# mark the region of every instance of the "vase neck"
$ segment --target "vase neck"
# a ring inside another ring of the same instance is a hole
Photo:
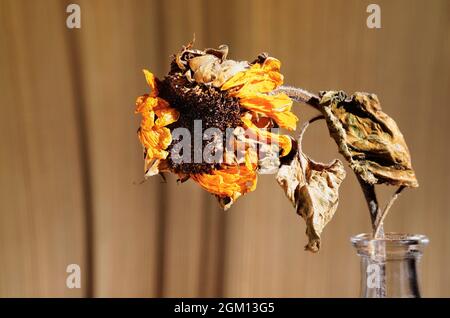
[[[393,233],[387,233],[383,239],[373,239],[369,234],[361,234],[352,238],[352,243],[360,257],[361,269],[361,297],[420,297],[419,278],[419,264],[423,251],[424,246],[428,243],[428,239],[422,235],[409,235]]]

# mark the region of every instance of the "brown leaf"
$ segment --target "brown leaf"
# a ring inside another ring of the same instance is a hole
[[[301,169],[300,164],[297,156],[295,156],[289,164],[282,164],[277,172],[276,179],[278,183],[283,189],[286,195],[290,201],[295,208],[297,205],[297,192],[300,184],[304,184],[305,183],[302,170]]]
[[[284,190],[288,198],[297,210],[297,213],[305,220],[307,228],[306,231],[309,241],[305,249],[316,253],[320,247],[320,239],[323,229],[333,216],[338,206],[338,189],[346,174],[342,162],[337,159],[329,164],[325,164],[314,162],[299,151],[299,156],[295,156],[290,162],[282,164],[276,177],[278,183]]]
[[[329,164],[315,163],[305,156],[301,159],[304,163],[305,179],[306,183],[302,185],[298,188],[298,196],[297,213],[304,218],[307,227],[306,231],[309,241],[305,249],[316,253],[320,248],[320,240],[321,234],[324,228],[334,215],[338,206],[339,199],[338,194],[339,187],[346,175],[343,164],[340,160],[336,160]]]
[[[404,139],[394,120],[382,112],[377,95],[357,92],[348,99],[344,92],[329,91],[321,94],[321,104],[324,109],[323,113],[326,118],[330,133],[338,145],[340,152],[350,164],[351,168],[365,181],[370,184],[377,184],[384,183],[394,185],[402,185],[410,187],[417,187],[418,183],[412,166],[409,151]]]

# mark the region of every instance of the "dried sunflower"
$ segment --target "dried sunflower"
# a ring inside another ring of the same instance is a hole
[[[143,70],[151,92],[137,98],[135,111],[142,116],[138,136],[144,149],[145,177],[171,172],[177,174],[181,183],[191,179],[216,197],[223,208],[227,209],[241,196],[256,189],[258,174],[276,174],[275,178],[301,217],[305,220],[308,239],[307,250],[317,252],[321,245],[321,234],[337,210],[339,199],[339,188],[346,175],[342,162],[336,159],[329,164],[317,163],[302,152],[302,136],[309,124],[317,120],[325,119],[331,135],[339,146],[339,150],[357,176],[367,201],[375,237],[382,237],[384,219],[393,202],[404,188],[418,186],[407,145],[394,120],[382,111],[377,97],[373,94],[356,93],[349,97],[342,91],[321,92],[319,97],[300,88],[282,86],[283,76],[280,72],[280,61],[263,52],[253,62],[228,60],[228,48],[225,44],[216,49],[195,50],[190,43],[173,57],[169,73],[160,81],[149,71]],[[278,129],[296,130],[298,119],[291,111],[293,100],[311,105],[322,114],[303,124],[298,140],[279,133]],[[400,186],[384,210],[379,209],[374,186],[382,183]]]
[[[160,81],[149,71],[143,70],[151,92],[138,98],[136,102],[136,113],[143,115],[138,135],[144,149],[145,171],[146,178],[164,172],[172,172],[178,175],[181,181],[192,179],[203,188],[217,197],[222,207],[227,209],[242,195],[252,191],[256,188],[258,173],[271,173],[279,167],[279,158],[290,153],[292,146],[291,137],[274,132],[273,129],[283,128],[295,131],[298,119],[291,111],[292,101],[285,93],[273,93],[283,82],[283,76],[280,72],[280,61],[265,54],[261,54],[252,62],[227,60],[228,47],[223,45],[216,49],[195,50],[190,43],[173,57],[170,72]],[[217,159],[212,161],[205,160],[205,150],[213,144],[210,154]],[[190,140],[180,132],[190,132]],[[200,122],[200,141],[196,131]],[[215,133],[204,137],[213,128]],[[180,152],[180,144],[185,146]],[[228,138],[230,131],[233,138]]]

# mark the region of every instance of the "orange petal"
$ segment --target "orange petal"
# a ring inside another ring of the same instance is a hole
[[[264,62],[262,66],[263,69],[267,71],[270,71],[279,72],[281,67],[281,62],[277,59],[272,57],[268,57]]]
[[[168,125],[177,121],[180,115],[178,111],[173,108],[165,108],[167,109],[156,110],[155,112],[158,118],[156,121],[156,125],[159,127],[163,127]]]
[[[140,126],[142,130],[149,130],[153,128],[154,126],[155,117],[155,113],[152,111],[148,111],[144,113],[142,113],[141,125]]]
[[[277,143],[282,150],[281,156],[285,156],[290,152],[292,148],[292,144],[290,136],[284,135],[271,133],[270,131],[258,128],[251,120],[249,114],[247,114],[243,116],[242,115],[241,119],[245,127],[253,131],[256,135],[259,141],[270,143],[274,142]]]
[[[291,130],[295,130],[297,124],[298,118],[290,111],[292,106],[292,101],[287,95],[283,93],[275,95],[268,95],[267,93],[272,91],[283,83],[283,76],[279,72],[281,64],[279,60],[270,57],[265,60],[263,64],[256,63],[247,70],[237,73],[222,86],[221,90],[230,90],[229,94],[239,98],[241,106],[248,109],[265,115],[275,120],[280,127],[286,128]]]
[[[151,97],[150,96],[146,94],[141,96],[137,98],[136,102],[136,106],[135,113],[144,113],[148,111],[152,110],[160,103],[160,99],[159,98]]]
[[[203,188],[209,192],[217,195],[221,197],[230,197],[234,201],[240,196],[252,191],[256,188],[257,181],[256,164],[251,163],[250,154],[246,159],[246,163],[242,165],[228,166],[218,170],[213,170],[211,174],[200,174],[192,175],[191,178],[199,184]]]
[[[167,158],[168,154],[166,150],[172,141],[171,131],[166,126],[178,120],[180,114],[175,109],[170,107],[169,103],[163,99],[157,96],[158,92],[157,87],[157,81],[154,75],[147,70],[143,70],[147,82],[151,90],[150,94],[143,95],[137,98],[136,103],[136,113],[141,113],[142,118],[140,128],[138,131],[138,137],[145,150],[145,163],[146,177],[158,173],[160,168],[159,165],[161,159]]]
[[[286,94],[282,93],[276,95],[256,94],[240,99],[241,106],[245,108],[256,112],[261,113],[269,117],[274,119],[280,127],[286,128],[290,130],[295,130],[298,120],[297,116],[290,111],[292,106],[292,101]]]
[[[278,59],[268,57],[262,65],[257,63],[253,65],[247,70],[237,73],[225,83],[221,87],[222,90],[228,90],[233,88],[237,88],[239,89],[235,92],[231,94],[235,96],[240,97],[250,94],[252,92],[266,93],[273,90],[283,83],[283,76],[279,72],[281,63]]]
[[[169,153],[165,149],[169,146],[172,141],[171,133],[169,129],[165,127],[161,128],[148,130],[140,129],[138,132],[138,136],[142,144],[146,150],[149,158],[165,159]]]
[[[152,97],[154,97],[158,95],[158,92],[156,84],[156,78],[153,73],[145,69],[143,69],[144,74],[146,79],[146,81],[149,86],[151,90],[150,95]]]

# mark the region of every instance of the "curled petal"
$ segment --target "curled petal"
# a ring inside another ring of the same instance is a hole
[[[137,98],[135,113],[140,113],[142,117],[140,127],[138,131],[138,137],[144,149],[145,159],[145,165],[146,177],[159,173],[161,159],[167,158],[168,154],[166,150],[172,141],[171,131],[166,126],[178,120],[180,114],[175,109],[170,107],[169,103],[163,99],[157,96],[158,91],[156,78],[151,72],[144,70],[146,80],[151,89],[151,93],[143,95]]]
[[[146,81],[149,86],[151,90],[150,95],[152,97],[154,97],[158,95],[158,92],[156,84],[156,78],[153,73],[145,69],[143,70],[145,77]]]
[[[292,101],[287,95],[283,93],[271,95],[267,94],[275,89],[283,83],[283,75],[279,73],[280,65],[280,60],[268,57],[262,64],[258,63],[254,64],[247,70],[240,72],[235,75],[222,85],[221,90],[229,90],[229,94],[239,98],[241,106],[247,109],[267,116],[274,119],[280,127],[286,128],[291,130],[295,130],[298,119],[291,111]]]
[[[158,110],[154,111],[158,118],[155,123],[157,127],[163,127],[171,124],[177,121],[180,115],[178,111],[173,108],[168,107],[163,109]]]
[[[216,87],[221,87],[225,82],[236,74],[248,68],[248,62],[238,62],[231,60],[226,60],[224,61],[216,56],[211,54],[207,54],[201,56],[195,57],[189,60],[189,64],[190,68],[193,73],[193,77],[196,82],[199,83],[211,84]]]
[[[153,97],[151,97],[147,94],[137,97],[136,104],[135,114],[140,113],[145,113],[149,111],[154,109],[154,108],[158,103],[158,99]]]
[[[256,63],[247,70],[240,72],[235,75],[222,85],[222,90],[228,90],[236,87],[238,90],[235,94],[235,96],[239,97],[256,92],[266,93],[273,90],[283,83],[283,76],[279,72],[280,66],[281,64],[279,60],[270,57],[265,60],[263,64]]]
[[[145,173],[144,177],[146,178],[159,174],[159,173],[169,171],[167,160],[161,159],[148,158],[148,156],[146,156],[145,161]]]
[[[280,127],[289,129],[290,130],[295,130],[297,125],[298,119],[296,115],[291,112],[292,101],[286,94],[282,93],[275,95],[257,94],[250,96],[241,98],[240,102],[243,107],[252,111],[263,114],[269,117],[274,119],[275,121]]]
[[[248,116],[242,116],[241,119],[247,129],[249,129],[255,133],[258,140],[267,143],[273,143],[271,142],[277,143],[282,150],[281,156],[287,155],[291,151],[292,145],[290,136],[284,135],[271,133],[270,131],[258,128],[251,120]]]
[[[151,158],[165,159],[169,153],[165,149],[169,146],[172,140],[171,134],[169,128],[163,127],[158,129],[154,130],[153,129],[149,130],[140,129],[138,132],[138,136],[147,153],[147,155]]]
[[[154,127],[155,119],[155,115],[154,111],[149,111],[147,112],[142,114],[142,118],[140,128],[141,130],[146,131],[150,130]]]
[[[225,166],[221,169],[215,170],[210,174],[200,174],[192,175],[191,178],[199,184],[203,188],[209,192],[214,194],[221,198],[229,198],[224,201],[228,204],[230,201],[235,202],[240,196],[252,191],[256,188],[257,181],[256,166],[252,161],[250,153],[246,158],[245,164],[232,166]]]

